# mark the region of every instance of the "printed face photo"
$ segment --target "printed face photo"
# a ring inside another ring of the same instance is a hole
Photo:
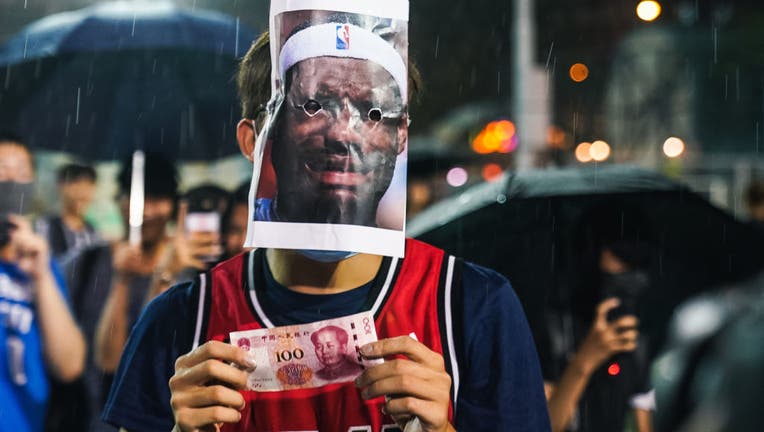
[[[322,365],[329,367],[343,362],[346,353],[347,341],[347,334],[341,329],[335,330],[332,328],[326,328],[316,332],[313,342],[316,355]],[[345,338],[339,338],[338,331],[344,333]]]
[[[369,61],[349,58],[320,57],[303,60],[288,71],[286,83],[287,90],[281,118],[278,122],[273,142],[272,159],[278,183],[278,214],[281,219],[295,222],[352,224],[374,226],[378,204],[390,185],[397,157],[406,146],[406,131],[404,105],[395,81],[385,69]]]

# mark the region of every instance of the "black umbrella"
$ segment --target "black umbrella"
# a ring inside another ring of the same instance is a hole
[[[0,121],[24,136],[34,148],[66,151],[87,159],[97,160],[123,158],[137,148],[164,153],[170,157],[188,160],[209,160],[235,153],[234,129],[239,116],[234,77],[237,58],[245,53],[256,34],[237,19],[218,13],[180,9],[167,2],[125,2],[102,3],[76,11],[51,15],[29,25],[0,48]]]
[[[764,267],[764,236],[747,224],[739,221],[687,188],[653,172],[634,167],[609,165],[583,169],[542,170],[506,175],[496,182],[478,185],[457,196],[434,205],[407,224],[408,233],[464,258],[495,269],[509,278],[522,301],[532,327],[536,330],[542,327],[544,308],[549,305],[575,301],[578,293],[573,291],[575,282],[584,279],[579,259],[583,249],[578,234],[597,217],[621,218],[611,222],[623,224],[622,215],[638,213],[648,229],[644,239],[650,244],[652,258],[650,262],[651,288],[642,298],[642,327],[654,341],[653,347],[660,346],[673,307],[691,295],[725,282],[743,279]],[[599,208],[608,208],[608,215],[596,215]]]

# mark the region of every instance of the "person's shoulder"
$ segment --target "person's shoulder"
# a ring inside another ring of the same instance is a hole
[[[460,277],[465,316],[480,317],[520,317],[524,319],[525,315],[520,301],[509,280],[503,275],[494,270],[465,260],[460,267],[461,273]]]
[[[141,321],[166,320],[167,313],[173,313],[173,317],[180,313],[185,313],[198,300],[199,292],[199,285],[197,279],[184,282],[175,285],[153,299],[146,307],[142,315]]]

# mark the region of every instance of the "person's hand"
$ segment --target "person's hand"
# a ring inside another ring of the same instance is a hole
[[[174,415],[176,432],[198,432],[218,431],[221,423],[237,423],[241,418],[240,412],[245,406],[244,398],[237,390],[246,388],[248,371],[253,370],[255,366],[243,350],[232,345],[216,341],[211,341],[178,358],[175,364],[175,373],[169,381],[171,393],[171,405]]]
[[[222,254],[222,247],[220,243],[220,235],[216,232],[197,231],[189,232],[186,231],[185,222],[188,209],[188,204],[184,202],[179,203],[176,225],[176,233],[168,250],[160,265],[160,269],[164,272],[174,275],[186,268],[194,268],[198,270],[205,270],[209,266],[204,260],[205,258],[219,256]]]
[[[140,274],[144,272],[143,265],[142,267],[143,259],[142,252],[139,246],[135,246],[131,245],[127,242],[120,242],[113,245],[112,261],[115,274],[124,277],[128,277]]]
[[[50,263],[50,255],[48,243],[44,238],[34,232],[28,220],[21,216],[9,214],[7,215],[9,222],[15,227],[10,230],[10,240],[16,263],[20,270],[26,274],[33,280],[37,281],[44,277],[51,276]]]
[[[361,351],[365,358],[375,359],[403,354],[407,359],[388,360],[381,364],[369,368],[356,379],[356,386],[362,389],[362,397],[367,400],[386,395],[385,412],[393,417],[400,427],[404,428],[407,422],[418,416],[423,432],[433,432],[454,431],[448,420],[450,398],[451,378],[445,370],[443,357],[409,336],[402,336],[382,340],[362,346]]]
[[[616,298],[609,298],[600,303],[597,307],[595,319],[589,332],[576,354],[575,360],[585,373],[591,373],[612,356],[617,353],[636,350],[639,333],[637,329],[638,319],[632,315],[625,315],[611,322],[606,319],[609,311],[615,308],[620,304],[620,300]]]

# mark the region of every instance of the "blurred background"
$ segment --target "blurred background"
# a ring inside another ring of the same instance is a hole
[[[409,163],[409,215],[481,181],[496,179],[505,168],[577,166],[630,163],[656,170],[680,181],[718,205],[743,218],[747,217],[742,197],[745,186],[764,169],[764,90],[762,82],[764,63],[764,5],[755,0],[664,0],[660,1],[616,0],[532,0],[514,2],[474,1],[453,2],[444,8],[441,2],[426,0],[411,3],[411,54],[422,70],[426,90],[420,102],[413,104]],[[45,16],[100,3],[80,0],[0,0],[0,44],[10,39],[26,25]],[[173,3],[184,8],[213,10],[230,15],[256,33],[267,26],[267,1],[245,1],[177,0]],[[236,155],[227,160],[184,163],[182,167],[184,188],[218,177],[230,188],[248,176],[246,164]],[[107,181],[98,190],[105,206],[94,206],[93,212],[106,235],[118,236],[118,222],[104,216],[117,214],[109,205],[111,190]],[[205,145],[235,147],[233,136],[222,133],[218,140],[209,139]],[[49,196],[54,180],[41,169],[41,195]],[[42,166],[58,164],[61,154],[39,154]],[[113,165],[106,161],[97,165],[102,179],[112,178]],[[6,89],[10,72],[3,70]],[[523,13],[514,13],[520,5],[528,9]],[[219,177],[220,172],[237,174]]]
[[[631,295],[642,324],[645,369],[660,353],[730,328],[722,324],[753,297],[761,299],[762,279],[741,290],[736,284],[764,269],[764,66],[764,3],[760,0],[573,0],[453,1],[417,0],[410,3],[410,59],[420,67],[425,89],[418,101],[411,101],[408,161],[407,233],[501,272],[510,279],[524,307],[539,350],[545,378],[557,376],[587,330],[594,306],[603,296],[601,254],[613,252],[632,271],[643,271],[647,282]],[[37,213],[45,214],[59,211],[56,169],[71,161],[92,164],[98,173],[96,196],[85,217],[105,240],[118,240],[124,227],[116,201],[118,164],[136,148],[163,151],[178,163],[181,192],[211,183],[230,192],[251,177],[251,166],[239,153],[234,133],[240,113],[234,90],[236,62],[268,22],[268,0],[201,0],[97,2],[78,0],[0,0],[0,127],[17,130],[34,150],[37,164]],[[652,382],[654,387],[691,388],[693,368],[685,375],[686,356],[678,360],[664,359]],[[688,407],[683,401],[695,399],[679,392],[661,430],[671,430],[701,402]],[[680,304],[701,295],[705,307],[684,307],[684,320],[668,325]],[[621,370],[605,363],[604,383]],[[101,21],[82,18],[103,5]],[[159,37],[162,28],[177,25],[178,30]],[[713,367],[725,370],[723,361],[710,360]],[[737,344],[719,352],[737,352]]]

